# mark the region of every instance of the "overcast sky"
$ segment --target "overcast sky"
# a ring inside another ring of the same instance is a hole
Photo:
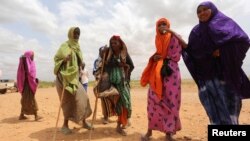
[[[15,79],[19,58],[26,50],[34,50],[35,54],[35,60],[37,68],[37,76],[40,80],[51,81],[55,78],[53,73],[54,63],[53,58],[61,43],[67,40],[67,33],[70,26],[79,26],[81,30],[80,44],[84,60],[85,61],[92,80],[93,78],[92,73],[93,63],[98,55],[98,50],[100,46],[107,44],[112,35],[120,35],[126,44],[135,65],[135,69],[132,73],[132,79],[139,79],[143,70],[145,67],[149,57],[154,53],[155,23],[159,18],[164,17],[168,18],[171,23],[171,28],[180,34],[186,41],[191,30],[198,22],[196,14],[196,9],[201,0],[74,0],[70,1],[64,0],[1,0],[0,11],[0,71],[1,79]],[[250,0],[214,0],[215,5],[225,14],[235,20],[245,31],[250,36],[250,25],[249,21],[250,15]],[[244,62],[243,68],[249,77],[250,71],[250,54],[249,51]],[[183,78],[191,78],[182,60],[179,63]]]

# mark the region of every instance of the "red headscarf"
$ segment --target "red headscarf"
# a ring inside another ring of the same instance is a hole
[[[18,69],[17,74],[17,86],[20,93],[22,93],[24,88],[25,80],[26,77],[28,82],[28,83],[33,93],[34,94],[35,94],[37,87],[38,83],[36,81],[36,67],[34,62],[31,58],[34,54],[34,52],[32,51],[27,51],[24,53],[24,57],[26,58],[20,57]],[[24,62],[26,65],[26,72],[27,76],[25,76],[25,69]],[[25,63],[24,61],[25,59]]]
[[[162,89],[163,87],[161,73],[161,68],[163,64],[163,59],[167,57],[167,52],[171,37],[171,33],[167,32],[166,34],[160,34],[158,27],[159,24],[164,22],[167,26],[169,29],[170,27],[170,23],[166,18],[162,18],[158,20],[156,24],[156,34],[155,41],[156,51],[154,55],[150,57],[149,61],[146,68],[144,70],[142,74],[140,82],[142,86],[146,86],[149,83],[152,90],[155,92],[159,99],[163,98],[162,97]],[[156,62],[153,60],[153,56],[156,54],[158,54],[162,56],[162,57],[163,58]]]
[[[120,54],[121,56],[121,61],[125,63],[126,61],[127,52],[127,48],[125,44],[121,38],[121,37],[117,35],[113,35],[110,39],[109,43],[110,42],[111,44],[111,40],[118,40],[120,43],[122,47],[121,50]],[[113,51],[111,47],[109,49],[108,57],[107,55],[107,59],[108,61],[111,57],[113,53]]]

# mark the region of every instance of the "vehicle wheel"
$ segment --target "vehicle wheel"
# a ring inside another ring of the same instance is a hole
[[[0,89],[0,93],[3,94],[5,94],[7,91],[7,89]]]

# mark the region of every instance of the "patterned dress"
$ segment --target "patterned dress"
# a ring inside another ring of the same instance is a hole
[[[181,80],[180,71],[178,65],[178,61],[180,60],[181,52],[181,46],[178,41],[176,37],[172,37],[168,48],[168,55],[170,58],[169,62],[169,66],[173,71],[173,73],[169,76],[164,77],[163,82],[163,90],[162,99],[159,99],[155,93],[153,92],[151,88],[149,88],[148,95],[148,104],[147,108],[148,114],[148,125],[149,129],[154,130],[158,130],[165,133],[171,133],[175,134],[176,132],[177,131],[181,129],[181,124],[179,114],[180,107],[181,101]]]
[[[112,56],[108,65],[107,65],[109,69],[108,71],[111,84],[118,90],[119,94],[119,98],[115,106],[115,110],[117,115],[118,115],[118,122],[124,126],[126,126],[128,122],[128,118],[132,117],[131,116],[132,110],[131,106],[130,89],[128,84],[128,80],[125,79],[125,74],[124,69],[118,66],[119,58]]]

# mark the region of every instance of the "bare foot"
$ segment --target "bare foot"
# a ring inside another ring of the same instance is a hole
[[[170,133],[166,133],[166,141],[174,141],[173,137],[172,139],[172,134]]]

